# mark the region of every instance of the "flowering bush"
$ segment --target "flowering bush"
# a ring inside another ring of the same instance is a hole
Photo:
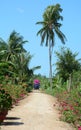
[[[6,92],[5,89],[0,89],[0,112],[4,110],[9,110],[11,108],[12,104],[12,98],[9,93]]]
[[[65,121],[69,123],[73,123],[74,125],[77,129],[78,130],[80,130],[81,128],[81,95],[79,93],[79,89],[73,89],[72,91],[68,92],[65,90],[64,90],[60,92],[59,90],[59,94],[58,92],[57,97],[59,102],[61,114],[62,114],[61,118],[64,122]]]
[[[9,109],[11,108],[12,104],[12,99],[9,93],[6,92],[5,89],[0,89],[0,125],[2,123],[5,118],[7,114]]]

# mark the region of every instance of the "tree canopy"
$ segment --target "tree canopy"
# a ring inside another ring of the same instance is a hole
[[[72,51],[68,48],[64,48],[64,47],[60,49],[60,52],[56,52],[57,59],[56,66],[56,70],[58,75],[59,73],[60,77],[62,77],[65,82],[69,77],[69,75],[73,73],[75,71],[81,70],[81,66],[80,59],[75,58],[78,56],[78,53],[72,53]]]

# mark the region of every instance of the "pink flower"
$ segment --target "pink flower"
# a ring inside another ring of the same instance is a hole
[[[73,106],[70,106],[70,110],[74,110]]]
[[[81,130],[81,126],[80,127],[79,125],[78,130]]]
[[[67,111],[68,111],[68,107],[67,109],[66,107],[62,110]]]
[[[34,84],[39,84],[40,83],[38,79],[35,79],[34,82]]]

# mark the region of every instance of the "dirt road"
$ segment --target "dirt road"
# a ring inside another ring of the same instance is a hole
[[[73,128],[68,124],[59,120],[59,111],[57,110],[57,106],[53,106],[57,101],[55,100],[57,99],[49,95],[41,93],[37,91],[33,91],[35,92],[29,93],[31,94],[24,99],[25,100],[20,101],[19,105],[14,107],[11,111],[10,110],[6,119],[2,125],[1,128],[1,130],[74,130],[74,128]]]

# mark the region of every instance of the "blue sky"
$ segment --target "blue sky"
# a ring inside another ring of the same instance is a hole
[[[73,53],[74,52],[79,52],[78,57],[79,58],[81,58],[81,0],[66,0],[68,1],[62,0],[28,0],[30,1],[26,0],[0,0],[0,37],[7,41],[10,34],[13,30],[14,30],[24,37],[24,40],[28,40],[29,42],[24,46],[30,53],[33,57],[30,64],[30,68],[34,67],[35,66],[41,65],[41,69],[36,71],[35,73],[37,74],[41,73],[40,74],[44,75],[49,76],[49,67],[48,52],[48,48],[44,46],[40,46],[40,36],[37,37],[36,35],[41,26],[39,25],[34,24],[39,21],[42,21],[42,15],[48,5],[54,5],[58,3],[60,4],[62,9],[63,9],[62,15],[64,18],[63,23],[62,21],[63,26],[61,27],[61,31],[66,35],[67,39],[65,46],[71,49]],[[59,39],[56,38],[55,41],[54,51],[59,49],[60,46],[63,46]],[[53,65],[56,61],[56,58],[54,52],[53,55]],[[55,66],[53,69],[53,73],[55,68]]]

